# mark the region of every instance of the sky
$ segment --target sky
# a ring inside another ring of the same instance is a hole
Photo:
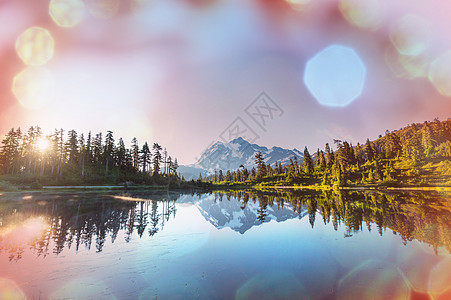
[[[160,143],[182,164],[194,163],[204,150],[215,141],[231,139],[238,134],[260,145],[302,149],[307,145],[311,153],[336,139],[347,140],[355,144],[410,124],[438,118],[445,121],[451,115],[451,41],[448,28],[451,24],[451,2],[439,0],[399,0],[395,2],[385,0],[73,0],[2,0],[0,4],[0,113],[0,136],[12,128],[39,125],[47,135],[56,128],[74,129],[80,133],[113,131],[115,138],[123,137],[128,146],[134,136],[139,142]]]

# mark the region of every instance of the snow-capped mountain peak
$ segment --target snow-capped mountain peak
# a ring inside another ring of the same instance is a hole
[[[303,161],[303,153],[296,149],[291,150],[275,146],[269,149],[266,147],[251,143],[241,137],[239,137],[227,143],[219,141],[213,144],[207,149],[202,154],[195,164],[187,166],[182,166],[179,170],[186,179],[198,178],[199,174],[206,175],[214,173],[215,170],[237,170],[241,165],[249,169],[255,167],[255,154],[260,151],[264,158],[266,164],[274,165],[277,161],[285,165],[289,164],[291,159],[297,159],[299,163]]]

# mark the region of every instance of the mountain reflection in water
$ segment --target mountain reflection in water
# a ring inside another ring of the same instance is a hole
[[[147,279],[136,279],[139,289],[119,291],[126,298],[139,292],[140,297],[156,296],[173,298],[175,291],[164,289],[166,282],[178,268],[189,272],[189,266],[180,267],[184,258],[190,256],[195,261],[209,257],[213,261],[221,258],[217,252],[205,250],[220,244],[254,250],[241,253],[241,257],[233,256],[222,265],[196,267],[207,270],[198,275],[205,279],[209,269],[215,267],[219,273],[210,274],[211,288],[227,277],[228,285],[213,292],[196,283],[192,290],[180,292],[183,298],[199,298],[239,299],[260,297],[253,286],[272,285],[283,282],[292,282],[296,288],[274,291],[274,297],[296,298],[302,292],[312,298],[349,299],[366,295],[367,291],[351,288],[363,278],[376,287],[387,289],[392,284],[390,295],[446,297],[451,291],[451,272],[445,271],[451,260],[451,196],[445,193],[431,192],[294,191],[288,190],[282,192],[241,191],[222,193],[111,193],[49,193],[5,194],[0,196],[0,268],[0,282],[22,275],[13,267],[24,259],[28,265],[32,258],[42,260],[41,266],[57,268],[51,272],[41,271],[43,277],[57,274],[65,263],[85,256],[92,273],[96,266],[103,267],[116,259],[125,260],[133,258],[133,264],[126,263],[118,272],[120,278],[124,280],[138,273],[154,279],[155,288],[147,288]],[[291,270],[287,257],[297,256],[303,250],[302,259],[314,261],[315,269]],[[57,288],[56,296],[62,291],[54,286],[44,287],[24,284],[20,286],[26,293],[36,297],[36,288],[45,299]],[[257,251],[264,251],[260,258],[266,266],[254,277],[248,278],[249,274],[262,268],[251,256]],[[376,239],[388,234],[398,236],[397,245],[381,247],[391,237]],[[315,277],[311,272],[323,277],[331,277],[329,285]],[[103,298],[106,284],[102,281],[97,292]],[[310,227],[298,227],[303,219]],[[57,263],[48,261],[51,257],[59,258]],[[417,247],[423,248],[425,254],[418,254]],[[326,248],[317,248],[319,240]],[[435,271],[436,280],[429,279]],[[180,281],[193,281],[184,277]],[[410,243],[416,244],[403,250]]]

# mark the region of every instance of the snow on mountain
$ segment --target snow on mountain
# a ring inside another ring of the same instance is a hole
[[[255,154],[260,151],[265,159],[265,163],[271,164],[273,167],[275,162],[281,162],[283,166],[289,164],[291,159],[297,159],[299,163],[303,161],[303,153],[296,149],[291,150],[278,147],[269,148],[255,144],[252,144],[240,137],[239,137],[227,143],[219,141],[214,144],[204,151],[198,161],[194,164],[186,166],[181,166],[179,170],[186,179],[198,178],[199,174],[205,175],[214,173],[215,170],[236,170],[242,165],[246,168],[250,169],[255,166]]]

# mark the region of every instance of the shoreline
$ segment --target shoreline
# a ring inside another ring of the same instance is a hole
[[[349,187],[345,186],[340,187],[326,186],[315,186],[311,185],[305,186],[263,186],[253,185],[245,186],[241,185],[236,187],[232,186],[215,186],[204,189],[198,187],[186,188],[174,188],[170,189],[167,185],[161,186],[147,186],[143,185],[131,186],[126,187],[122,185],[63,185],[61,186],[43,186],[42,189],[27,189],[12,191],[4,191],[0,190],[0,194],[7,193],[47,192],[56,191],[81,191],[122,190],[126,191],[131,190],[143,190],[152,191],[171,190],[171,191],[196,189],[200,190],[211,191],[227,189],[236,190],[246,190],[250,189],[255,190],[262,190],[269,189],[273,190],[282,189],[305,190],[355,190],[388,191],[447,191],[451,192],[451,186],[403,186],[396,187],[378,186],[353,186]]]
[[[344,186],[340,187],[335,187],[313,186],[263,186],[265,187],[259,186],[254,186],[251,188],[258,189],[288,189],[311,190],[363,190],[386,191],[436,191],[451,191],[451,187],[447,186],[416,186],[418,187],[412,186],[388,187],[386,186],[358,186],[348,187]]]

